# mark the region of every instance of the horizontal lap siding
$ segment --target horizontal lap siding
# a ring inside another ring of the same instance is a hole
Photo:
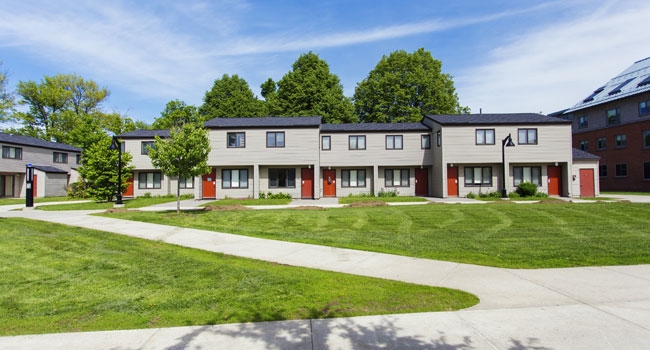
[[[255,195],[253,167],[247,166],[236,165],[232,166],[215,167],[216,171],[216,199],[223,199],[227,197],[232,198],[254,198]],[[226,169],[244,169],[248,170],[248,188],[223,188],[222,178],[222,170]]]
[[[22,159],[10,159],[0,158],[0,171],[4,173],[25,173],[26,165],[29,164],[43,166],[52,166],[65,171],[70,172],[72,167],[76,167],[80,166],[76,162],[76,155],[80,153],[74,152],[48,149],[26,146],[9,144],[5,143],[0,143],[0,149],[4,146],[22,148]],[[68,163],[53,163],[53,152],[64,153],[68,153]]]

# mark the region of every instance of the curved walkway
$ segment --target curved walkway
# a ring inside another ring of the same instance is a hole
[[[0,212],[0,216],[29,218],[95,229],[201,249],[286,264],[465,290],[478,295],[482,302],[470,309],[452,312],[373,316],[335,319],[294,321],[103,332],[74,333],[8,337],[0,337],[0,349],[65,349],[72,348],[95,349],[173,349],[195,348],[298,349],[355,349],[360,348],[443,349],[608,349],[612,348],[631,349],[650,348],[650,265],[553,269],[519,270],[479,266],[263,239],[220,233],[92,216],[89,211],[62,212],[28,211]]]

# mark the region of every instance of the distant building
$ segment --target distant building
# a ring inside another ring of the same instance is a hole
[[[571,108],[553,114],[553,116],[572,120],[573,147],[586,151],[600,157],[599,174],[601,190],[612,191],[650,191],[650,56],[635,63],[603,85],[593,91]]]

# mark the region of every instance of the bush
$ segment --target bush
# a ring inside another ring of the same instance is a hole
[[[66,191],[69,197],[76,198],[84,199],[89,197],[86,190],[86,183],[82,181],[78,181],[70,184],[67,186]]]
[[[372,193],[363,193],[353,194],[351,193],[346,197],[351,198],[361,198],[374,197],[376,196]]]
[[[479,192],[479,197],[482,198],[501,198],[501,193],[497,191],[492,191],[494,192],[480,193]]]
[[[477,197],[477,195],[472,192],[469,192],[466,197],[472,199],[478,198]]]
[[[534,197],[537,193],[538,188],[537,185],[530,182],[521,182],[517,187],[517,188],[516,192],[522,197]]]
[[[378,197],[396,197],[400,194],[399,193],[396,189],[390,190],[385,190],[383,189],[378,193]]]
[[[265,194],[265,193],[260,191],[259,194],[259,198],[262,199],[292,199],[292,197],[290,194],[286,193],[278,192],[280,193],[275,194],[271,192],[270,191]]]

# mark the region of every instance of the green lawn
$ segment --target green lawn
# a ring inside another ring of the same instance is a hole
[[[34,199],[34,203],[56,202],[67,201],[74,201],[80,199],[68,197],[38,197]],[[26,198],[0,198],[0,205],[25,204]]]
[[[338,199],[338,204],[348,204],[366,202],[382,202],[386,203],[395,202],[427,202],[428,200],[422,197],[404,196],[397,196],[395,197],[343,197]]]
[[[211,202],[201,205],[204,206],[227,206],[236,205],[249,206],[272,205],[285,205],[291,203],[291,199],[251,199],[224,199]]]
[[[633,264],[650,263],[650,205],[626,203],[589,203],[585,204],[563,203],[515,204],[503,201],[482,205],[458,205],[444,204],[330,209],[315,211],[302,211],[289,209],[254,211],[187,212],[177,215],[162,213],[128,212],[105,214],[105,216],[232,233],[272,239],[301,242],[417,257],[512,268],[535,268]]]
[[[0,335],[160,327],[317,318],[344,317],[363,315],[456,310],[475,305],[479,300],[473,295],[460,291],[288,266],[229,256],[103,232],[23,219],[0,217]]]
[[[601,195],[625,195],[639,195],[650,196],[650,192],[632,192],[612,191],[600,191]]]
[[[84,203],[58,204],[57,205],[43,206],[37,207],[37,209],[49,211],[83,210],[100,210],[113,208],[115,203],[113,202],[88,202]],[[171,202],[175,202],[177,198],[171,197],[152,197],[148,198],[142,197],[131,199],[123,199],[124,207],[134,209],[158,204]]]

